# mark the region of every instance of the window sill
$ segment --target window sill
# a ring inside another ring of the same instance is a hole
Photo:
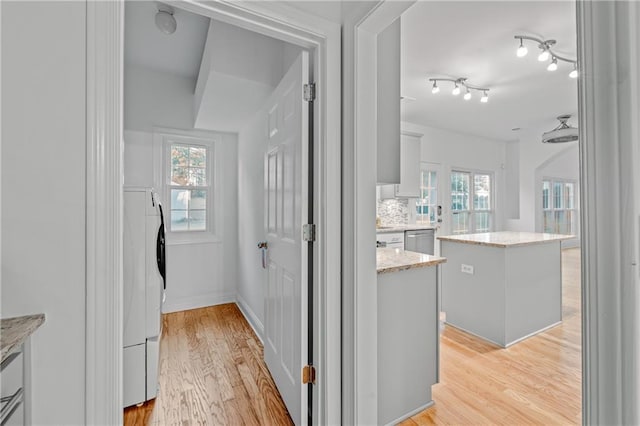
[[[213,244],[222,243],[221,239],[212,233],[208,232],[194,232],[188,233],[168,233],[167,236],[166,243],[168,246],[181,245],[208,244]]]

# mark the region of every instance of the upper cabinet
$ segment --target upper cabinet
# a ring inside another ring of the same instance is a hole
[[[401,177],[400,184],[396,185],[396,197],[409,198],[418,198],[420,195],[420,169],[421,147],[421,140],[419,135],[402,133],[401,138],[400,150],[401,160]]]
[[[410,133],[402,133],[400,140],[400,155],[401,163],[400,171],[401,177],[400,184],[380,186],[379,199],[400,198],[419,198],[420,194],[420,169],[421,147],[421,135]]]
[[[400,112],[401,50],[401,26],[399,18],[377,35],[377,139],[376,143],[377,149],[377,182],[381,184],[401,184]]]

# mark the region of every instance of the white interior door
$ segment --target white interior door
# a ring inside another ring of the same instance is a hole
[[[264,353],[265,361],[294,422],[298,425],[307,423],[307,386],[302,384],[301,377],[302,366],[307,362],[308,343],[307,268],[307,243],[302,243],[302,225],[306,222],[308,211],[308,105],[303,99],[303,85],[309,81],[308,52],[302,52],[288,71],[270,98],[268,108],[267,149],[265,159],[265,224],[268,247],[268,274],[265,298],[265,330]]]

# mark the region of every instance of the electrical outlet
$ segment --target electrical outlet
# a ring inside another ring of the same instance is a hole
[[[472,265],[462,264],[461,267],[461,272],[473,275],[474,273],[474,268]]]

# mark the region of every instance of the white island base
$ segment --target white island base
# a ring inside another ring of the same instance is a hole
[[[562,322],[561,240],[572,237],[561,235],[509,232],[494,233],[440,237],[442,255],[448,259],[442,270],[442,309],[446,314],[446,323],[503,347],[507,347]]]
[[[439,336],[437,278],[438,265],[446,261],[444,258],[396,249],[378,249],[378,278],[377,282],[378,298],[378,424],[395,424],[433,405],[431,388],[438,380]]]

